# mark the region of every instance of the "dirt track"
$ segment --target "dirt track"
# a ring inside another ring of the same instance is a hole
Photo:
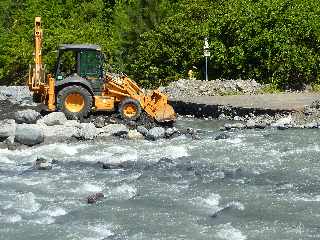
[[[320,99],[320,93],[284,93],[280,94],[271,94],[249,95],[243,95],[221,96],[205,96],[186,98],[182,99],[176,98],[171,101],[180,101],[188,103],[211,105],[227,106],[239,108],[258,109],[264,110],[295,111],[303,111],[304,107],[311,104],[315,101]]]

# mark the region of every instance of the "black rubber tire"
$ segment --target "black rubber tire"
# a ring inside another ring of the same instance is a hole
[[[69,86],[62,89],[58,92],[57,99],[57,106],[58,110],[64,112],[64,113],[68,119],[80,119],[80,120],[88,116],[90,112],[91,112],[93,99],[91,93],[83,87],[76,85],[72,85],[74,86]],[[82,110],[78,112],[71,112],[66,109],[65,104],[65,100],[67,96],[72,93],[77,93],[81,95],[84,99],[84,106]]]
[[[125,99],[121,101],[118,107],[118,110],[120,115],[123,120],[132,121],[132,120],[134,121],[138,119],[140,117],[141,113],[141,107],[139,102],[138,101],[131,98],[125,98]],[[127,104],[132,104],[136,106],[137,112],[137,114],[135,116],[131,117],[129,117],[124,114],[124,110]]]

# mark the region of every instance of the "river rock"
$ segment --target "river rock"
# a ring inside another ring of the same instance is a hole
[[[36,170],[48,170],[52,169],[52,165],[47,159],[43,158],[37,158],[37,159],[34,164],[33,167]]]
[[[6,119],[2,121],[0,121],[0,141],[5,141],[3,140],[9,139],[9,142],[13,143],[14,139],[15,132],[16,128],[16,125],[15,120],[11,119]]]
[[[144,139],[144,136],[139,132],[135,129],[131,130],[129,130],[127,136],[127,138],[131,140]]]
[[[174,127],[172,128],[167,128],[165,131],[165,137],[168,138],[169,138],[178,133],[178,129]]]
[[[52,126],[42,125],[39,124],[39,126],[42,130],[44,135],[44,141],[47,143],[55,142],[59,142],[67,140],[78,134],[79,128],[71,126],[61,125],[56,125]]]
[[[17,142],[26,145],[31,146],[42,143],[44,140],[44,136],[42,130],[38,125],[32,124],[20,124],[22,125],[17,125],[15,133],[15,142]]]
[[[110,124],[104,127],[103,128],[103,134],[106,135],[120,136],[128,134],[129,130],[124,124]]]
[[[138,126],[137,129],[138,132],[145,136],[147,136],[148,132],[148,129],[146,127],[142,126]]]
[[[97,163],[102,165],[100,166],[104,169],[122,169],[129,168],[127,167],[131,165],[127,162],[109,162],[103,163],[99,162]]]
[[[77,133],[73,136],[79,139],[86,140],[92,140],[100,133],[93,123],[81,123],[79,127]]]
[[[215,140],[228,139],[230,138],[230,135],[226,133],[222,133],[218,135],[215,137]]]
[[[101,116],[99,116],[93,121],[95,122],[93,122],[96,128],[103,128],[105,125],[105,118]]]
[[[81,128],[81,123],[77,120],[67,120],[64,124],[65,127],[70,127]]]
[[[41,118],[41,114],[40,113],[36,111],[31,109],[29,109],[25,110],[19,111],[15,113],[15,121],[18,123],[24,123],[31,124],[36,123],[37,120]]]
[[[316,122],[312,122],[307,124],[306,123],[305,128],[311,128],[309,129],[318,128],[318,123]]]
[[[53,112],[45,116],[37,121],[38,124],[44,124],[48,126],[61,125],[62,125],[68,120],[63,112]]]
[[[241,123],[237,123],[229,124],[228,123],[224,125],[225,130],[238,129],[244,129],[245,127],[245,125]]]
[[[87,203],[89,204],[93,204],[100,200],[104,198],[104,194],[101,192],[96,193],[92,194],[87,197]]]
[[[152,140],[156,140],[164,137],[165,135],[165,129],[161,127],[155,127],[151,129],[150,129],[147,134],[147,139]]]
[[[258,122],[260,123],[256,123],[255,128],[260,129],[265,129],[267,127],[267,123],[265,122]]]
[[[279,128],[286,126],[284,125],[289,125],[293,124],[293,120],[291,115],[288,116],[283,118],[278,119],[276,122],[275,122],[270,125],[273,127],[277,127],[277,128],[281,127]]]
[[[246,124],[246,128],[248,129],[252,129],[256,127],[256,122],[252,120],[248,120]]]

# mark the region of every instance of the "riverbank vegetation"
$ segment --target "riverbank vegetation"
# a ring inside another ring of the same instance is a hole
[[[54,67],[57,46],[62,43],[95,43],[101,45],[107,57],[107,67],[117,71],[125,72],[146,87],[154,87],[187,76],[188,70],[192,69],[197,78],[203,78],[204,63],[203,50],[203,39],[208,36],[211,52],[209,63],[209,79],[221,78],[232,79],[255,79],[261,83],[270,83],[278,88],[299,88],[305,84],[319,84],[320,44],[320,6],[317,0],[221,0],[215,1],[201,0],[40,0],[2,0],[0,4],[0,84],[20,84],[25,81],[28,71],[28,65],[32,62],[34,17],[38,15],[42,17],[44,32],[44,60],[49,71]]]

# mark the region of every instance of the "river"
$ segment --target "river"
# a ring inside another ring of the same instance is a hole
[[[199,141],[184,137],[153,142],[143,140],[135,141],[119,139],[112,139],[104,141],[53,144],[12,151],[0,148],[0,239],[7,240],[45,239],[50,240],[64,239],[77,240],[128,239],[132,240],[169,239],[199,240],[212,239],[240,240],[251,239],[261,240],[280,239],[320,239],[320,130],[305,129],[294,129],[282,131],[273,129],[257,130],[245,130],[229,132],[230,138],[218,140],[213,139],[220,133],[219,128],[223,123],[218,121],[182,118],[178,123],[178,127],[191,127],[201,130]],[[32,170],[32,164],[38,156],[58,160],[51,170],[46,171]],[[103,192],[105,197],[102,201],[92,205],[86,204],[86,196],[96,192]],[[122,169],[102,169],[98,162],[128,162]]]

